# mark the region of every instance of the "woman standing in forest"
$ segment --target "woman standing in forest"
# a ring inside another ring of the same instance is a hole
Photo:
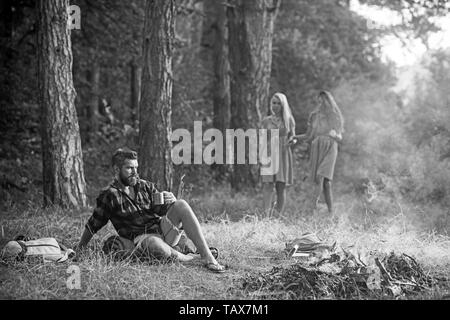
[[[318,107],[309,115],[307,133],[295,137],[299,139],[311,143],[310,154],[310,178],[314,185],[312,209],[315,210],[322,191],[330,214],[334,215],[333,201],[332,197],[331,182],[333,178],[335,165],[338,151],[338,144],[342,139],[342,135],[344,131],[344,119],[338,106],[330,92],[326,91],[321,91],[318,95]]]
[[[261,125],[262,129],[279,129],[278,170],[276,174],[270,175],[261,174],[263,185],[263,202],[265,212],[270,215],[272,210],[272,199],[274,188],[275,187],[277,197],[275,205],[279,215],[283,214],[285,206],[286,194],[285,187],[293,184],[293,157],[291,147],[295,133],[295,122],[285,94],[279,93],[275,93],[271,99],[270,106],[270,114],[262,120]]]

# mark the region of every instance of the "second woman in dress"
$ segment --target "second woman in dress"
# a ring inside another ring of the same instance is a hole
[[[344,131],[344,119],[338,106],[330,92],[326,91],[321,91],[318,96],[318,107],[309,116],[307,133],[295,137],[301,140],[306,141],[311,143],[310,156],[310,178],[314,185],[314,192],[312,202],[312,209],[315,210],[320,196],[323,192],[329,213],[333,215],[334,211],[331,186],[338,150],[338,144],[342,139],[342,134]]]

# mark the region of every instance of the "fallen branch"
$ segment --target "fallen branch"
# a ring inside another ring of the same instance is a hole
[[[380,270],[385,278],[388,282],[392,283],[395,280],[392,277],[381,262],[378,258],[375,258],[375,261]]]

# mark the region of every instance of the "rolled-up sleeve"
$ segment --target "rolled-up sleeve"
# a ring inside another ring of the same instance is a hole
[[[108,200],[107,193],[103,191],[99,196],[96,201],[96,206],[92,215],[88,220],[85,226],[93,234],[97,233],[102,227],[106,225],[109,220],[111,207],[110,201]]]

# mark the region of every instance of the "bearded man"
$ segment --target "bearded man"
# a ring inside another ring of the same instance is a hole
[[[206,241],[197,218],[192,209],[185,200],[177,200],[173,193],[164,190],[161,196],[153,183],[139,178],[138,171],[138,157],[136,152],[127,148],[117,149],[112,158],[112,164],[115,174],[114,178],[108,187],[102,190],[96,201],[96,207],[86,224],[77,249],[82,250],[86,247],[92,237],[96,233],[110,221],[117,232],[120,239],[129,243],[141,252],[162,259],[173,258],[183,263],[195,259],[200,259],[208,270],[220,273],[225,271],[225,266],[218,263]],[[196,255],[183,253],[176,249],[184,232],[196,247],[200,256]],[[164,199],[163,204],[155,200],[159,197]]]

